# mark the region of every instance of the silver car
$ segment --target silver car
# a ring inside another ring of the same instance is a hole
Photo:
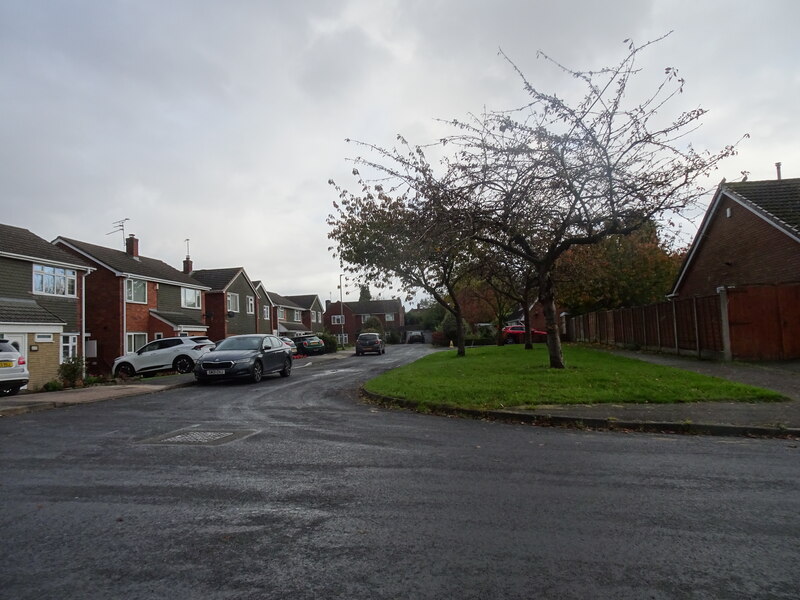
[[[176,371],[180,373],[191,373],[198,359],[215,346],[207,336],[185,336],[159,339],[144,345],[134,353],[126,354],[115,359],[112,368],[112,373],[117,377],[131,377],[138,374],[152,373],[160,371]]]
[[[10,396],[16,394],[24,386],[28,384],[29,380],[29,373],[25,359],[14,345],[6,339],[0,339],[0,396]]]

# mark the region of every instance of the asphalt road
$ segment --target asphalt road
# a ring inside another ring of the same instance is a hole
[[[560,430],[431,416],[377,408],[357,401],[356,386],[371,375],[430,351],[419,346],[391,347],[386,355],[347,358],[296,369],[290,378],[270,377],[259,383],[198,387],[0,419],[0,598],[341,599],[428,598],[797,598],[800,584],[800,453],[796,442]]]

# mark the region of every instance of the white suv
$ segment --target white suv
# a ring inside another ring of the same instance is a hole
[[[8,396],[16,394],[22,387],[28,384],[29,380],[29,372],[24,358],[12,343],[4,339],[0,339],[0,396]]]
[[[112,373],[118,377],[131,377],[137,374],[141,374],[172,370],[182,373],[191,373],[196,362],[200,357],[214,347],[215,343],[205,336],[188,336],[182,337],[162,338],[146,344],[134,353],[126,354],[115,359],[112,368]]]

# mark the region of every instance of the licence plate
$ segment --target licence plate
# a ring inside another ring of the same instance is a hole
[[[226,370],[222,369],[210,369],[212,370],[207,370],[206,373],[208,375],[224,375]]]
[[[4,368],[13,367],[15,363],[7,361],[3,361],[1,362],[0,363],[0,368]]]

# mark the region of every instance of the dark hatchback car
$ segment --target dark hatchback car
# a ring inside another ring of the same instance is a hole
[[[313,335],[303,335],[294,337],[293,340],[297,348],[298,354],[307,355],[311,355],[324,354],[326,351],[325,343],[317,336]]]
[[[355,346],[355,351],[356,355],[362,355],[368,352],[375,352],[379,354],[385,354],[385,343],[378,333],[362,333],[357,338]]]
[[[287,377],[291,374],[292,364],[292,351],[278,336],[258,334],[254,335],[240,335],[228,337],[217,344],[215,349],[205,354],[197,361],[194,372],[197,383],[207,383],[211,381],[243,378],[247,378],[259,383],[265,374],[278,372],[283,377]]]

